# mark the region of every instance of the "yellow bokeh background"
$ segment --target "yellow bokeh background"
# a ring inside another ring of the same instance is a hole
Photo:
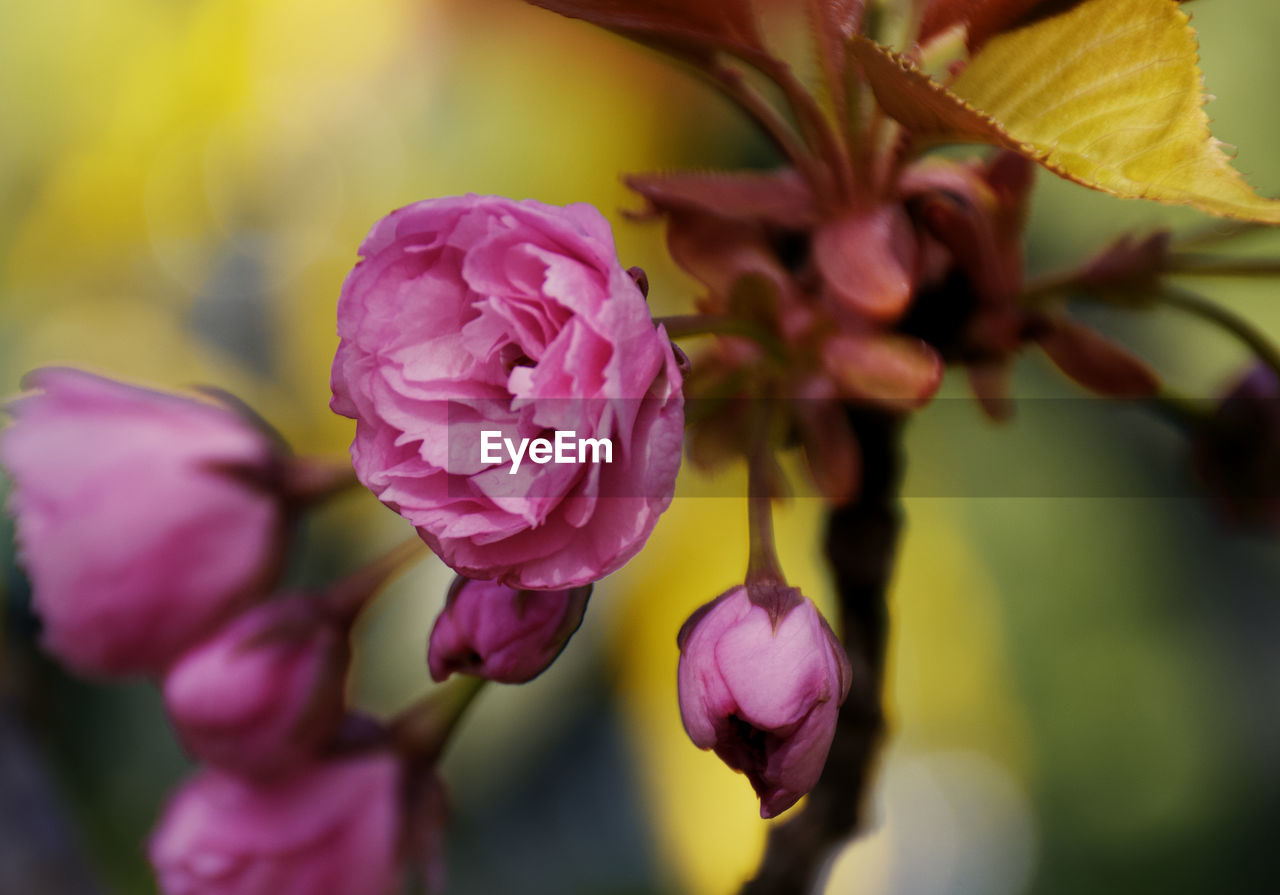
[[[65,363],[170,388],[206,382],[237,393],[281,429],[299,452],[341,457],[353,427],[327,410],[337,292],[367,228],[390,209],[424,197],[470,192],[596,203],[614,223],[621,257],[648,270],[658,313],[687,311],[697,290],[666,258],[660,229],[629,222],[620,211],[639,205],[618,182],[621,171],[768,161],[759,139],[703,88],[650,53],[514,0],[71,0],[0,7],[0,104],[8,124],[0,149],[0,391],[15,392],[24,370]],[[827,890],[844,895],[1023,892],[1029,890],[1059,819],[1126,849],[1191,830],[1235,796],[1203,725],[1185,719],[1222,700],[1231,646],[1204,639],[1192,617],[1164,618],[1155,597],[1193,586],[1167,559],[1191,555],[1206,538],[1197,522],[1171,524],[1160,502],[941,499],[919,492],[905,503],[909,521],[894,583],[888,701],[892,729],[866,839],[837,858]],[[640,558],[598,588],[587,625],[544,681],[485,694],[445,766],[457,800],[485,796],[521,774],[533,774],[589,679],[603,675],[612,689],[661,891],[726,894],[751,873],[767,831],[745,780],[687,742],[675,703],[675,633],[690,611],[734,584],[745,565],[745,512],[731,482],[708,483],[686,468],[677,498]],[[1260,61],[1280,31],[1280,13],[1259,2],[1196,5],[1220,135],[1242,146],[1240,162],[1263,192],[1280,192],[1280,138]],[[449,577],[431,560],[393,585],[363,619],[352,696],[364,708],[387,715],[428,690],[424,639]],[[1100,197],[1043,177],[1029,239],[1032,262],[1043,270],[1078,258],[1124,227],[1197,226],[1195,215]],[[316,556],[340,543],[334,574],[397,542],[405,526],[369,497],[342,499],[313,523],[312,575],[331,570]],[[1244,359],[1236,344],[1161,317],[1144,343],[1188,392],[1209,395]],[[828,608],[832,597],[819,551],[823,502],[802,493],[779,512],[781,559],[792,580]],[[911,442],[925,482],[949,475],[949,455],[983,461],[999,436],[977,423],[957,442]],[[1280,333],[1280,312],[1268,287],[1213,284],[1217,297]],[[1053,464],[1060,448],[1104,453],[1105,433],[1033,436],[1014,462]],[[1142,736],[1125,740],[1125,713],[1059,710],[1132,685]],[[1161,776],[1113,811],[1095,768],[1140,775],[1147,759]],[[1059,393],[1061,385],[1030,359],[1020,394]],[[1078,667],[1111,669],[1075,686],[1068,682]],[[1071,800],[1072,787],[1089,793],[1095,813]],[[1251,570],[1272,562],[1266,553],[1248,555]],[[89,847],[106,864],[104,838]]]

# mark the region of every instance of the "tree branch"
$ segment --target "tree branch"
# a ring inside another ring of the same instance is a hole
[[[886,411],[849,407],[848,414],[861,446],[863,467],[861,489],[855,501],[832,510],[827,523],[825,550],[834,574],[840,609],[840,632],[853,669],[853,684],[838,719],[835,737],[824,773],[799,814],[772,829],[758,874],[742,888],[741,895],[798,895],[813,892],[828,868],[838,846],[863,829],[865,801],[885,731],[882,692],[888,625],[887,590],[902,524],[898,497],[903,468],[901,449],[902,418]]]

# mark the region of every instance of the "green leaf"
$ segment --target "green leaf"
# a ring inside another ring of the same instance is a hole
[[[948,88],[930,79],[906,60],[866,40],[855,37],[852,48],[884,110],[921,140],[986,142],[1007,147],[1032,158],[1060,176],[1112,195],[1191,206],[1216,215],[1280,224],[1280,202],[1256,196],[1209,130],[1194,32],[1176,0],[1090,0],[1065,13],[992,38]]]

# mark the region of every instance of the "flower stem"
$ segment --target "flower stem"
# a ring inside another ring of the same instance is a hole
[[[1189,433],[1198,432],[1211,423],[1214,415],[1203,404],[1165,387],[1149,401],[1150,406],[1161,416],[1179,428]]]
[[[777,556],[774,532],[772,506],[781,474],[774,456],[776,414],[771,409],[771,401],[766,398],[764,402],[765,411],[759,412],[748,459],[748,508],[749,554],[745,583],[750,588],[759,585],[782,585],[786,582]]]
[[[1255,277],[1280,277],[1280,259],[1270,258],[1252,258],[1248,259],[1224,258],[1209,254],[1180,254],[1172,257],[1167,273],[1171,275],[1196,276]]]
[[[393,720],[390,727],[392,739],[400,753],[416,761],[431,763],[437,761],[469,708],[488,681],[484,679],[467,675],[459,675],[449,682],[437,688],[416,702]]]
[[[835,178],[835,186],[841,199],[846,201],[853,199],[854,179],[851,157],[839,133],[835,130],[813,96],[798,79],[789,65],[777,60],[771,60],[767,63],[757,62],[757,67],[781,89],[798,121],[808,143],[826,163]]]
[[[723,65],[697,65],[694,69],[735,103],[757,123],[811,188],[818,197],[826,195],[829,189],[826,173],[790,125],[766,99],[747,82],[741,70]]]
[[[1029,281],[1025,285],[1019,300],[1024,304],[1032,305],[1037,304],[1066,292],[1080,285],[1080,279],[1084,274],[1082,268],[1042,275]]]
[[[381,556],[329,588],[324,596],[325,608],[336,618],[350,625],[369,602],[390,579],[405,567],[421,558],[428,552],[428,548],[417,536],[405,540]]]
[[[356,487],[359,483],[349,457],[339,461],[324,458],[305,457],[289,459],[284,470],[283,492],[292,505],[301,509],[313,507],[349,489]]]
[[[1280,378],[1280,351],[1272,340],[1252,323],[1242,316],[1195,293],[1166,286],[1153,296],[1160,303],[1186,312],[1214,324],[1235,337],[1245,345]]]
[[[654,318],[654,323],[664,327],[669,338],[676,339],[707,335],[728,335],[743,336],[758,341],[765,340],[766,334],[760,328],[745,320],[734,316],[718,314],[689,314],[658,317]]]
[[[885,730],[881,696],[888,629],[887,592],[901,524],[897,496],[902,474],[901,417],[888,412],[850,407],[847,414],[862,447],[863,463],[862,487],[856,500],[833,510],[828,518],[825,551],[834,574],[840,612],[840,634],[853,668],[853,684],[838,717],[836,732],[823,775],[809,796],[805,808],[786,822],[770,828],[765,855],[755,877],[744,886],[740,895],[792,895],[813,892],[834,851],[849,837],[859,832],[864,822],[863,808]]]
[[[1269,225],[1258,222],[1246,221],[1218,221],[1201,230],[1176,240],[1173,247],[1176,251],[1183,252],[1214,247],[1252,233],[1267,229]]]
[[[752,474],[749,486],[748,506],[749,550],[748,567],[745,580],[748,585],[768,583],[782,584],[785,580],[776,552],[772,514],[772,496],[757,491],[756,476]]]

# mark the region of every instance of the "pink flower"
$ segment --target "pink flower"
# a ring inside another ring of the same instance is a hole
[[[773,817],[790,807],[818,782],[833,738],[839,707],[848,693],[852,672],[845,652],[814,604],[794,589],[782,592],[783,609],[775,622],[768,610],[752,602],[745,587],[736,587],[700,609],[686,623],[679,636],[678,692],[683,723],[695,746],[713,750],[728,766],[746,774],[761,801],[761,817]]]
[[[654,326],[641,291],[618,262],[608,223],[590,205],[556,207],[495,197],[468,196],[420,202],[393,212],[375,226],[361,247],[362,258],[344,283],[338,309],[340,344],[332,369],[333,410],[358,421],[351,453],[358,476],[380,499],[415,525],[424,540],[452,567],[468,577],[500,580],[516,588],[559,589],[588,583],[620,567],[640,549],[673,494],[683,428],[681,381],[673,351],[663,329]],[[484,460],[483,431],[519,441],[570,431],[575,438],[610,439],[611,463],[601,454],[574,454],[574,462],[512,463],[504,447]]]
[[[150,840],[149,854],[162,895],[387,895],[397,883],[402,820],[400,764],[388,753],[321,763],[275,783],[257,783],[217,770],[204,770],[185,784],[173,797]]]
[[[14,479],[10,507],[16,518],[19,549],[33,586],[33,603],[44,624],[44,643],[51,652],[83,673],[118,674],[159,671],[184,648],[269,585],[279,565],[285,519],[280,500],[263,483],[279,470],[280,458],[273,440],[226,407],[131,386],[71,369],[46,368],[30,374],[24,383],[32,390],[8,406],[15,421],[0,435],[0,459]]]
[[[436,620],[430,636],[428,662],[433,680],[442,681],[455,671],[504,683],[525,683],[545,670],[559,654],[582,621],[591,587],[554,591],[516,590],[494,582],[478,581],[459,577],[451,588],[444,608]]]
[[[292,596],[275,599],[247,611],[180,658],[168,671],[163,682],[164,703],[186,748],[197,758],[227,770],[260,777],[276,774],[307,762],[343,720],[344,682],[348,656],[345,630],[321,617],[318,597]]]

